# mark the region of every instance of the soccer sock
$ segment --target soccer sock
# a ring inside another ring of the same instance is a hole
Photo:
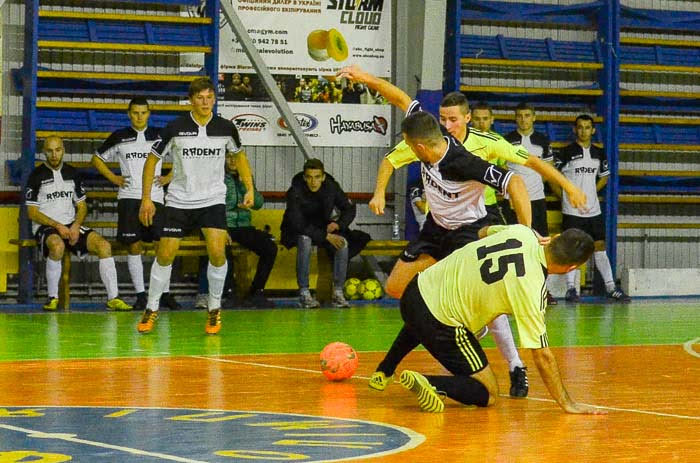
[[[482,407],[488,406],[489,393],[485,386],[477,380],[469,376],[431,376],[425,375],[426,379],[440,392],[444,392],[448,397],[461,403],[468,405],[476,405]]]
[[[158,311],[160,298],[167,283],[170,279],[172,269],[172,265],[162,266],[155,259],[151,268],[148,297],[147,308],[153,311]]]
[[[127,257],[127,264],[130,275],[134,289],[136,293],[141,293],[145,291],[142,259],[140,254],[134,254],[136,255],[128,254]]]
[[[419,345],[420,341],[407,330],[404,325],[400,331],[386,355],[377,368],[376,371],[381,371],[388,377],[393,375],[398,365],[404,357]]]
[[[113,257],[107,257],[109,258],[99,259],[99,271],[101,279],[107,291],[107,297],[108,301],[118,297],[118,283],[115,262]]]
[[[507,315],[501,314],[491,322],[488,326],[497,345],[502,355],[509,365],[509,371],[513,371],[515,367],[522,367],[524,366],[519,356],[510,327]]]
[[[46,270],[47,290],[49,298],[58,298],[58,294],[59,282],[62,269],[62,260],[52,260],[51,258],[47,258],[46,263]]]
[[[576,269],[566,273],[566,282],[567,290],[571,289],[575,289],[576,285],[576,279],[577,273],[580,270]]]
[[[207,277],[209,286],[208,307],[210,311],[221,307],[221,297],[222,295],[226,277],[228,265],[226,260],[223,265],[219,267],[215,267],[209,262],[207,269]]]
[[[614,281],[611,267],[609,259],[607,255],[606,251],[596,251],[593,256],[595,264],[603,279],[604,280],[607,292],[611,292],[615,289],[615,285]]]

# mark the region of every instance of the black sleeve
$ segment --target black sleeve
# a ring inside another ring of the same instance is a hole
[[[76,170],[73,175],[74,185],[74,204],[86,200],[86,192],[83,185],[81,176]]]
[[[38,206],[39,193],[41,185],[41,180],[38,174],[40,170],[36,169],[30,174],[25,189],[25,201],[27,205]]]
[[[96,150],[96,155],[102,160],[106,162],[112,158],[115,148],[119,143],[121,139],[120,135],[115,130]]]
[[[512,176],[512,172],[501,168],[486,161],[470,153],[467,152],[463,155],[452,156],[444,165],[440,164],[440,169],[443,179],[452,181],[463,182],[473,180],[494,188],[502,193],[506,192],[507,186]]]
[[[554,152],[553,157],[555,166],[558,170],[562,170],[565,165],[567,164],[570,159],[571,155],[570,155],[568,147],[564,147]]]
[[[170,142],[173,137],[174,131],[169,123],[165,128],[161,130],[159,135],[154,142],[151,149],[151,153],[155,155],[161,159],[166,155],[169,149]]]

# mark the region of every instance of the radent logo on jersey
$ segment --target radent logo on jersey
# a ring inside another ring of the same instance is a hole
[[[247,113],[249,114],[240,114],[231,118],[231,120],[239,131],[244,132],[251,132],[258,133],[266,131],[269,126],[269,123],[267,119],[257,114]]]
[[[61,199],[72,199],[73,195],[73,191],[54,191],[56,192],[48,193],[46,195],[46,199],[50,201],[52,200]]]
[[[446,190],[434,179],[433,179],[425,168],[421,168],[421,173],[423,180],[424,186],[436,191],[442,196],[447,199],[455,199],[459,197],[459,192],[450,192]]]
[[[222,152],[222,148],[205,148],[196,147],[192,148],[182,148],[182,157],[216,157],[220,156]]]
[[[597,168],[593,167],[578,167],[574,169],[574,174],[596,174],[597,170]]]
[[[376,30],[381,23],[384,0],[327,0],[327,4],[326,9],[340,11],[340,24],[350,24],[355,25],[355,30]]]
[[[317,118],[308,114],[302,113],[293,113],[298,123],[304,132],[309,132],[314,130],[318,127],[319,123]],[[290,129],[284,119],[280,117],[277,121],[278,127],[288,132]]]
[[[494,166],[490,166],[487,170],[484,176],[484,180],[488,183],[497,187],[499,186],[502,177],[502,173],[495,168]]]
[[[146,159],[150,153],[146,152],[147,153],[139,152],[130,152],[132,153],[127,153],[125,154],[125,158],[126,160],[135,159]]]
[[[344,132],[361,132],[368,133],[375,132],[385,136],[388,128],[388,122],[384,117],[375,115],[372,120],[343,120],[339,114],[329,119],[331,134],[341,134]]]

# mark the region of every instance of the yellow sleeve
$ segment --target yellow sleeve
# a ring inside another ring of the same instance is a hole
[[[403,141],[394,147],[391,151],[386,154],[386,159],[390,162],[394,169],[398,169],[399,168],[419,160],[415,154],[407,144]]]
[[[505,139],[499,136],[498,140],[491,141],[487,143],[490,159],[496,159],[521,165],[524,165],[527,161],[530,154],[526,149],[521,146],[517,146],[513,145]]]
[[[490,225],[487,230],[487,236],[493,235],[503,231],[509,227],[506,225]]]

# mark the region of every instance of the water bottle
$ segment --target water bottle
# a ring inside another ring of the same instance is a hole
[[[400,236],[400,226],[399,215],[398,213],[394,213],[394,217],[392,227],[392,240],[399,240]]]

